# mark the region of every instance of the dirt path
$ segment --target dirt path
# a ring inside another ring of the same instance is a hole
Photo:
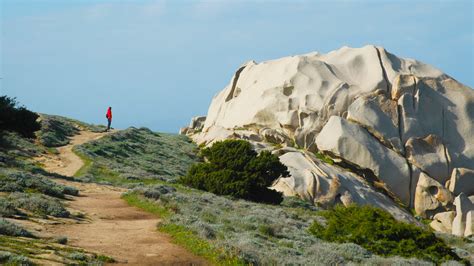
[[[68,236],[68,244],[110,256],[117,260],[118,264],[139,265],[202,265],[209,264],[204,260],[194,255],[182,248],[172,243],[170,237],[157,231],[156,226],[159,221],[156,217],[128,205],[121,199],[121,195],[126,189],[89,183],[81,183],[62,180],[54,180],[63,184],[74,186],[80,190],[80,196],[73,199],[67,206],[71,209],[85,213],[88,222],[77,222],[47,226],[46,231],[55,235]],[[46,170],[64,175],[72,176],[83,164],[82,160],[71,151],[73,147],[92,140],[98,139],[106,134],[82,131],[79,135],[74,136],[69,145],[59,148],[59,155],[41,159]]]

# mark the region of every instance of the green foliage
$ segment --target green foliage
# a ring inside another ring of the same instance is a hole
[[[0,251],[0,264],[5,265],[19,265],[24,266],[35,265],[34,263],[30,261],[27,257],[20,255],[16,255],[10,252],[8,252]]]
[[[67,145],[69,142],[69,137],[76,135],[79,131],[75,125],[69,121],[58,116],[41,115],[41,130],[38,135],[40,143],[47,147],[57,147]]]
[[[322,212],[322,216],[326,218],[327,224],[324,226],[317,222],[314,222],[309,229],[310,233],[321,239],[333,242],[344,243],[354,243],[360,245],[373,253],[385,256],[390,256],[415,257],[439,263],[443,261],[455,259],[461,260],[441,239],[439,239],[430,231],[425,230],[414,225],[397,221],[388,213],[380,209],[368,206],[362,206],[352,205],[347,208],[338,204],[334,209]]]
[[[19,192],[34,191],[42,193],[51,196],[60,198],[64,198],[65,194],[72,195],[78,195],[78,190],[75,188],[62,185],[54,182],[40,175],[32,174],[27,172],[16,170],[11,169],[9,170],[0,168],[0,191],[7,192]]]
[[[251,143],[241,140],[227,140],[215,143],[212,147],[203,149],[201,154],[209,161],[193,165],[189,170],[186,176],[181,178],[180,182],[186,185],[199,189],[211,192],[218,195],[229,195],[238,198],[259,202],[278,204],[283,200],[281,193],[267,188],[272,184],[272,182],[280,176],[288,176],[289,174],[286,167],[279,161],[278,157],[267,151],[263,151],[258,155],[252,148]]]
[[[19,212],[12,203],[7,200],[4,198],[0,198],[0,217],[11,217],[15,215],[19,214]]]
[[[93,181],[104,181],[119,185],[142,182],[154,182],[151,180],[175,180],[180,176],[185,175],[189,167],[197,161],[196,152],[197,148],[188,137],[174,134],[156,133],[146,128],[128,128],[128,129],[115,132],[100,139],[76,147],[74,151],[87,163],[76,175],[78,177],[87,178]]]
[[[11,131],[17,132],[23,136],[27,138],[34,138],[35,136],[34,132],[40,129],[40,124],[36,121],[39,116],[35,113],[30,111],[25,107],[19,106],[15,99],[7,96],[0,96],[0,131],[6,130]]]
[[[13,236],[32,237],[34,236],[29,232],[21,227],[4,219],[0,218],[0,235]]]
[[[174,242],[184,247],[196,255],[205,258],[214,263],[218,265],[247,265],[236,257],[226,253],[222,250],[217,249],[210,244],[206,241],[202,239],[192,231],[182,226],[174,224],[162,224],[157,228],[162,232],[169,234],[173,238]]]
[[[156,204],[148,200],[142,198],[136,193],[127,193],[122,196],[122,197],[130,206],[134,206],[152,214],[156,215],[162,218],[170,217],[171,213],[168,208],[166,208]]]
[[[202,239],[194,232],[188,229],[183,226],[171,223],[160,223],[158,227],[159,231],[169,234],[172,238],[174,242],[190,251],[194,254],[202,257],[212,262],[217,265],[244,265],[244,263],[234,256],[221,249],[218,249],[206,241]],[[136,192],[127,193],[122,197],[129,205],[134,206],[153,214],[163,219],[171,218],[173,214],[174,210],[170,205],[161,206],[150,200],[143,197]],[[159,192],[166,194],[170,192],[164,191],[170,187],[163,187],[159,186],[154,188]],[[155,193],[147,194],[155,199],[160,197],[155,197]]]
[[[328,156],[319,152],[316,152],[315,155],[317,158],[326,163],[332,165],[334,164],[334,160]]]
[[[35,213],[39,215],[49,215],[57,217],[69,217],[70,215],[69,211],[66,210],[63,205],[59,200],[40,194],[31,194],[14,192],[8,196],[8,200],[13,203],[15,207],[23,209]]]

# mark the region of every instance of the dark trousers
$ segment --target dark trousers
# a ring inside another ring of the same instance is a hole
[[[112,119],[106,119],[108,120],[107,131],[110,130],[111,123]]]

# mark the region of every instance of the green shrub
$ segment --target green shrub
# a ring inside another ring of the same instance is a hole
[[[267,151],[263,151],[258,155],[252,148],[251,143],[241,140],[227,140],[215,143],[212,147],[203,149],[201,154],[209,161],[193,165],[189,170],[186,176],[181,178],[180,182],[186,185],[199,189],[211,192],[218,195],[227,195],[257,202],[261,202],[275,204],[279,204],[283,199],[281,193],[267,188],[272,184],[272,182],[280,176],[288,176],[287,168],[279,161],[278,157]]]
[[[19,107],[15,99],[7,96],[0,96],[0,131],[5,130],[13,131],[17,132],[23,136],[29,138],[35,137],[34,132],[40,129],[40,124],[36,121],[39,116],[35,113],[30,111],[24,107],[21,106]]]
[[[9,201],[13,203],[15,207],[23,209],[30,211],[39,215],[49,215],[57,217],[69,217],[70,215],[69,211],[66,210],[63,205],[59,200],[40,194],[31,194],[15,192],[8,196]]]
[[[15,215],[19,214],[19,212],[12,203],[3,198],[0,198],[0,217],[11,217]]]
[[[56,183],[40,174],[30,174],[30,173],[13,169],[4,169],[0,168],[0,192],[20,192],[33,191],[59,198],[63,198],[67,195],[77,196],[79,192],[76,188],[72,187],[66,186]]]
[[[4,219],[0,219],[0,235],[15,236],[30,237],[34,236],[31,233],[19,226]]]
[[[47,147],[56,147],[63,146],[69,143],[69,137],[76,135],[79,131],[75,124],[61,117],[57,116],[42,115],[41,126],[41,130],[39,133],[39,142]]]
[[[352,205],[347,208],[341,205],[337,205],[334,209],[322,212],[321,215],[326,218],[327,222],[325,226],[315,222],[309,228],[310,233],[321,239],[333,242],[344,243],[354,243],[359,245],[376,254],[384,256],[390,256],[415,257],[439,263],[443,261],[455,259],[461,260],[442,240],[437,238],[433,232],[420,228],[414,225],[397,221],[388,213],[380,209],[368,206],[362,206]]]
[[[10,252],[4,251],[0,251],[0,263],[3,265],[22,265],[20,266],[36,265],[32,262],[26,257],[22,255],[17,255]]]

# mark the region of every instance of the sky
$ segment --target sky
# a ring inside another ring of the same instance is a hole
[[[474,88],[474,1],[347,1],[178,1],[174,1],[0,0],[0,95],[15,96],[20,103],[37,112],[61,115],[96,124],[104,124],[106,108],[112,105],[114,114],[113,126],[117,128],[138,127],[144,126],[156,131],[174,132],[187,125],[193,116],[205,115],[213,96],[227,85],[239,66],[249,60],[261,61],[316,51],[324,53],[346,46],[359,47],[369,44],[381,45],[396,56],[413,58],[435,66],[469,87]]]

